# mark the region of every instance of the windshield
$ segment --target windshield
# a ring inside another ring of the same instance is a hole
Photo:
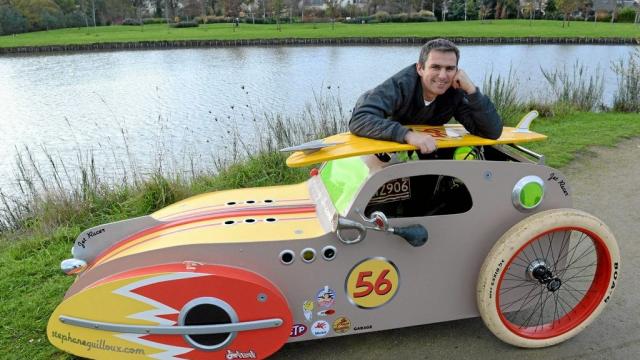
[[[347,207],[352,201],[361,186],[369,175],[369,169],[360,157],[350,157],[327,162],[321,171],[320,176],[329,194],[331,200],[338,212],[342,215],[346,214]]]

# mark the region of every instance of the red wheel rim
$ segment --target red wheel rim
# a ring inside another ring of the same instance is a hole
[[[513,334],[530,339],[549,339],[565,333],[579,326],[595,311],[606,295],[612,273],[610,252],[602,238],[592,231],[579,227],[562,227],[549,230],[534,237],[517,250],[501,271],[496,290],[496,307],[501,321]],[[541,267],[550,269],[551,277],[545,277],[547,283],[543,283],[543,279],[534,277],[532,269]],[[561,244],[555,239],[557,234],[563,237]],[[524,276],[512,277],[523,272]],[[578,234],[579,238],[575,240],[574,234]],[[546,238],[548,246],[543,245]]]

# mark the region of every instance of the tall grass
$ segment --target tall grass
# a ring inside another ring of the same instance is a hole
[[[510,67],[507,76],[503,77],[500,75],[494,75],[492,70],[484,79],[482,92],[490,98],[495,106],[498,113],[505,123],[508,124],[515,122],[517,115],[522,112],[522,105],[519,99],[517,91],[518,91],[519,83],[513,71],[512,67]]]
[[[618,88],[614,95],[613,108],[615,111],[628,112],[640,112],[640,49],[636,47],[634,51],[627,60],[621,59],[613,63],[613,68],[618,77]]]
[[[566,104],[573,106],[576,110],[583,111],[590,111],[603,108],[604,76],[602,69],[598,67],[593,70],[593,75],[588,75],[590,72],[588,68],[577,59],[571,70],[567,69],[566,65],[561,69],[552,69],[546,70],[541,67],[540,69],[544,77],[550,86],[555,98],[551,101]]]
[[[123,174],[118,181],[105,181],[105,175],[98,171],[100,167],[93,153],[76,148],[76,163],[65,162],[60,156],[56,157],[43,147],[37,150],[26,147],[18,150],[16,155],[15,188],[11,192],[0,190],[0,235],[20,230],[46,233],[59,226],[76,225],[82,227],[88,227],[100,222],[112,221],[149,213],[186,197],[206,191],[252,186],[260,186],[301,181],[306,171],[286,168],[285,155],[277,152],[281,148],[301,143],[347,130],[348,115],[343,107],[338,93],[329,91],[314,94],[314,102],[306,105],[304,111],[297,115],[288,117],[275,113],[252,114],[256,124],[252,134],[243,134],[231,124],[226,141],[230,144],[226,153],[216,154],[213,160],[215,168],[205,172],[194,164],[199,159],[188,155],[182,168],[166,166],[166,149],[161,147],[157,149],[155,168],[146,173],[140,170],[134,151],[129,150],[126,129],[121,129],[122,139],[127,149],[125,159],[120,159]],[[44,156],[44,161],[37,159],[36,154]]]

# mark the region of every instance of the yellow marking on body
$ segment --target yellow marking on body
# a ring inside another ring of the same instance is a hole
[[[167,229],[152,233],[125,245],[99,260],[94,266],[113,260],[138,253],[177,246],[209,244],[218,244],[240,242],[257,242],[283,240],[300,240],[318,237],[326,234],[317,218],[316,213],[312,211],[303,213],[236,217],[197,222]],[[266,218],[276,218],[276,222],[265,222]],[[233,220],[235,224],[225,225],[224,221]],[[255,223],[246,223],[246,219],[255,219]]]
[[[118,289],[138,281],[161,275],[161,273],[122,279],[87,288],[65,300],[56,308],[49,320],[47,328],[47,334],[51,343],[66,351],[83,357],[94,358],[100,353],[102,358],[138,359],[142,356],[133,353],[134,350],[141,350],[147,356],[164,352],[161,348],[147,346],[117,337],[118,333],[87,328],[64,324],[58,320],[61,315],[101,322],[136,325],[148,325],[157,326],[159,322],[129,318],[133,315],[158,308],[154,306],[113,292]],[[131,354],[112,350],[131,350]]]
[[[165,221],[186,216],[198,215],[209,211],[230,210],[250,206],[272,206],[295,205],[310,203],[310,197],[306,181],[298,184],[255,188],[247,188],[219,191],[197,195],[173,204],[155,212],[151,216],[157,220]],[[234,202],[234,205],[226,205],[230,202]],[[247,201],[254,201],[254,203],[247,204]],[[271,202],[265,202],[265,200],[271,200]]]
[[[360,137],[349,133],[341,133],[324,139],[324,143],[340,143],[306,154],[301,151],[294,152],[287,160],[287,166],[292,167],[301,167],[336,159],[371,154],[415,150],[414,146],[390,141],[378,140]],[[435,137],[438,148],[447,148],[465,146],[477,146],[503,144],[514,144],[545,140],[546,136],[535,132],[523,133],[516,132],[514,127],[504,127],[501,137],[496,140],[492,140],[469,134],[463,134],[464,128],[460,125],[448,125],[446,126],[408,126],[414,131],[425,132]],[[445,129],[459,133],[461,137],[448,137]]]

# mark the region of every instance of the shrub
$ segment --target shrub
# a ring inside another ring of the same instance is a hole
[[[204,17],[195,17],[193,21],[199,24],[210,23],[229,23],[233,21],[234,20],[230,17],[220,16],[208,16]],[[258,23],[257,20],[256,23]]]
[[[143,25],[143,22],[139,19],[125,18],[122,23],[122,25],[133,26],[138,26]]]
[[[68,27],[82,27],[87,25],[87,20],[85,14],[79,11],[73,11],[75,12],[65,14],[64,17],[65,26]]]
[[[384,11],[378,11],[372,16],[379,22],[389,22],[391,18],[388,12]]]
[[[143,21],[144,24],[163,24],[167,22],[166,19],[162,18],[144,18]]]
[[[619,12],[616,19],[617,22],[633,23],[635,20],[636,14],[636,10],[632,7],[623,7]]]
[[[194,20],[192,21],[179,21],[181,22],[171,24],[170,26],[174,28],[182,28],[197,27],[200,25]]]
[[[37,23],[33,24],[34,28],[44,30],[56,29],[64,27],[64,17],[63,13],[59,10],[53,9],[55,10],[45,9],[47,8],[41,10],[39,19],[38,19]]]
[[[434,17],[435,20],[435,14],[431,11],[426,10],[422,10],[418,12],[418,16],[420,17],[424,17],[426,18],[430,17]]]

